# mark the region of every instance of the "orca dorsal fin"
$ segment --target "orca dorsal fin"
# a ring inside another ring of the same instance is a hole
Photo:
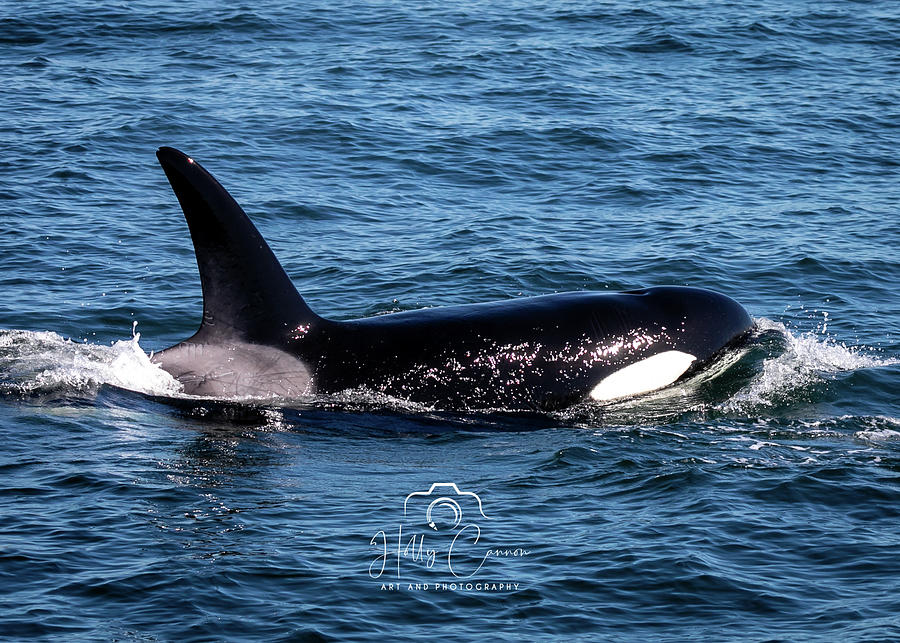
[[[161,147],[157,152],[157,157],[182,207],[193,242],[201,280],[203,299],[203,317],[201,326],[194,338],[205,343],[234,339],[263,344],[281,343],[292,328],[321,319],[307,306],[264,239],[239,205],[210,173],[188,156],[171,147]]]

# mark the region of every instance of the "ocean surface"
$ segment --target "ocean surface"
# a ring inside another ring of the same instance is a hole
[[[900,638],[900,89],[900,9],[893,1],[436,3],[350,2],[89,2],[0,3],[0,638],[70,641],[345,640],[883,640]],[[356,391],[292,404],[188,399],[147,356],[191,335],[201,319],[201,289],[187,226],[153,152],[162,144],[180,148],[203,163],[244,206],[314,311],[336,319],[568,291],[612,291],[667,284],[709,287],[742,302],[757,324],[747,345],[687,382],[644,397],[547,413],[447,412]]]

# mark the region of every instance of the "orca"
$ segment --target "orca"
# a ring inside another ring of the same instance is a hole
[[[726,348],[744,339],[752,328],[752,320],[742,306],[723,294],[694,287],[662,286],[616,293],[572,292],[492,302],[422,309],[344,321],[329,320],[312,312],[258,231],[231,195],[196,161],[172,147],[161,147],[156,155],[182,208],[193,240],[203,296],[202,324],[193,336],[152,356],[152,360],[181,383],[185,394],[218,398],[307,398],[353,390],[384,394],[440,410],[555,410],[586,400],[616,400],[666,387],[705,366]]]

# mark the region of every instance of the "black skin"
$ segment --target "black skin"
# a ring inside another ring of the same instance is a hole
[[[340,322],[324,319],[310,310],[248,217],[223,187],[197,163],[173,148],[161,148],[156,154],[182,206],[194,242],[205,300],[202,326],[192,338],[158,355],[155,360],[184,383],[186,392],[222,396],[274,393],[285,395],[323,394],[363,388],[445,409],[556,409],[581,401],[606,376],[630,364],[665,351],[676,350],[696,356],[689,373],[708,363],[716,354],[747,336],[753,321],[739,304],[725,296],[705,289],[665,286],[621,293],[576,292],[487,303],[427,309]],[[231,359],[236,349],[242,358]]]

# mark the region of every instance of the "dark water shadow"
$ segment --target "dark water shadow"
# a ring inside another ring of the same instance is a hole
[[[370,403],[338,404],[332,401],[315,401],[287,406],[236,401],[150,395],[104,384],[97,396],[97,404],[112,406],[141,406],[150,411],[163,411],[190,421],[206,431],[214,427],[229,428],[274,428],[306,433],[370,436],[434,435],[463,432],[522,432],[564,427],[568,424],[554,416],[539,412],[519,411],[462,412],[409,409],[398,405],[386,406]]]

